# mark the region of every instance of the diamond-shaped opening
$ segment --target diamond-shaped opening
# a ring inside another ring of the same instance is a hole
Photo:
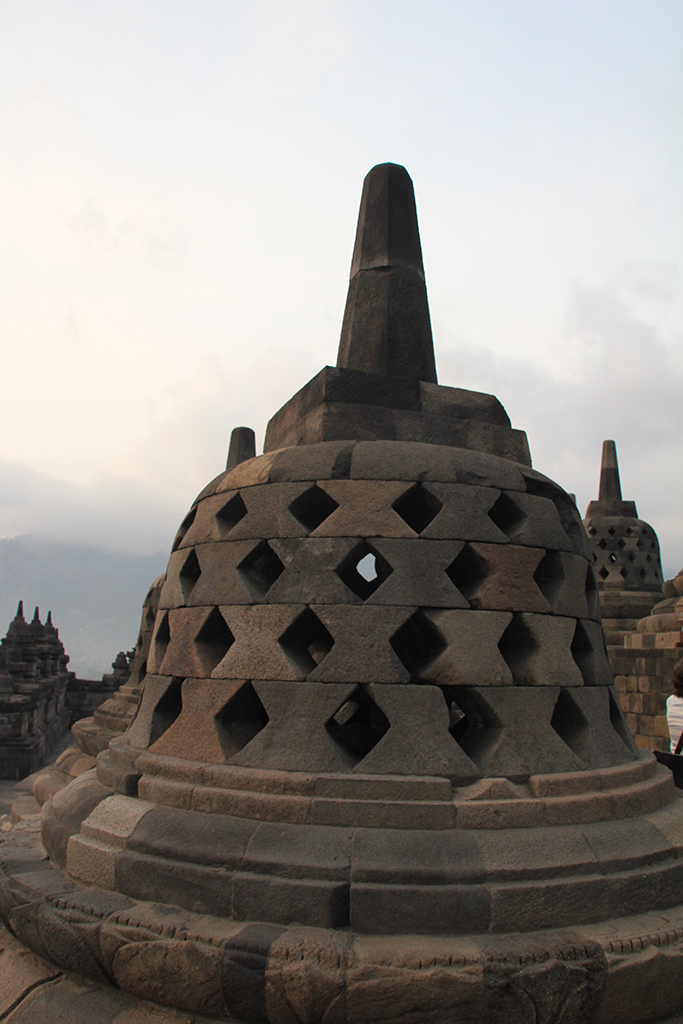
[[[639,538],[636,542],[636,547],[640,550],[642,550],[643,546],[642,540]]]
[[[589,730],[588,723],[583,713],[566,688],[561,688],[551,721],[551,725],[558,735],[587,766],[590,760]]]
[[[323,661],[334,645],[334,639],[324,625],[311,609],[307,608],[302,612],[279,638],[279,643],[286,655],[299,671],[306,675],[313,671],[317,665]]]
[[[339,507],[337,502],[325,491],[316,484],[297,497],[289,506],[289,511],[310,533],[319,526]]]
[[[488,512],[488,516],[501,531],[510,539],[514,538],[521,524],[527,516],[508,495],[502,492],[492,507]]]
[[[626,543],[622,537],[618,542],[618,546],[622,549],[624,549],[626,545]]]
[[[179,548],[185,536],[195,519],[197,510],[196,508],[191,509],[182,522],[173,543],[172,550],[174,552]]]
[[[353,593],[362,600],[369,598],[393,572],[391,565],[366,541],[360,541],[349,553],[335,570],[338,576]]]
[[[601,538],[598,542],[598,546],[603,550],[607,547],[607,543],[604,538]]]
[[[486,761],[490,752],[497,744],[502,731],[503,725],[479,692],[471,688],[453,687],[444,687],[443,692],[449,711],[449,733],[467,755],[480,769],[485,771]]]
[[[598,596],[597,583],[593,568],[589,565],[586,574],[585,591],[589,617],[596,618],[598,609]]]
[[[213,608],[195,639],[195,646],[200,660],[207,675],[220,663],[234,642],[234,637],[218,608]]]
[[[561,591],[565,581],[565,575],[561,555],[556,551],[547,551],[534,573],[534,580],[552,608]]]
[[[187,601],[201,574],[201,570],[195,549],[192,549],[186,559],[180,571],[179,576],[180,586],[184,601]]]
[[[453,583],[460,592],[470,603],[472,607],[480,607],[480,603],[476,598],[476,593],[488,575],[487,561],[474,550],[470,544],[465,544],[454,560],[445,571]]]
[[[602,578],[603,581],[606,580],[609,575],[609,572],[604,566],[599,569],[598,575]]]
[[[165,612],[157,628],[154,640],[155,659],[157,664],[157,668],[160,668],[162,662],[170,641],[170,629],[168,612]]]
[[[590,527],[587,532],[590,536],[594,536],[597,532],[595,528],[594,527]]]
[[[647,573],[645,569],[641,568],[639,575],[643,581],[646,577]]]
[[[651,563],[652,559],[651,555],[648,554],[646,557],[646,562]]]
[[[608,530],[608,533],[613,536],[615,535],[615,531],[616,532],[614,527],[610,527]]]
[[[648,528],[644,527],[642,528],[641,529],[641,534],[644,536],[648,536],[649,534]]]
[[[390,728],[390,724],[388,719],[363,686],[357,686],[351,696],[326,723],[326,729],[344,756],[350,766],[358,764],[375,747]]]
[[[577,621],[575,631],[571,646],[571,653],[574,660],[581,672],[586,685],[591,685],[595,683],[594,666],[594,654],[592,645],[585,628],[579,619]]]
[[[656,542],[654,541],[652,541],[650,545],[651,549],[654,550],[656,549]]]
[[[285,567],[281,560],[266,541],[261,541],[241,562],[237,567],[238,571],[251,582],[259,594],[264,595],[272,586],[283,572]]]
[[[538,643],[522,618],[519,614],[513,614],[513,618],[498,642],[498,647],[513,676],[513,684],[518,685],[526,685],[533,684],[533,679],[530,672],[529,660],[538,648]]]
[[[628,568],[624,566],[623,565],[619,571],[621,576],[625,579],[627,578],[629,574],[628,572]]]
[[[628,527],[625,530],[625,532],[627,536],[631,536],[633,531],[632,532],[632,528]]]
[[[615,564],[618,560],[616,554],[613,552],[611,552],[608,557],[608,559],[611,564]]]
[[[408,526],[418,534],[422,533],[438,514],[443,506],[441,501],[421,484],[416,484],[405,492],[393,503],[392,507]]]
[[[182,710],[182,689],[183,677],[173,677],[164,693],[157,703],[152,715],[149,746],[153,745],[173,724],[179,716]]]
[[[251,682],[247,682],[237,691],[215,717],[216,725],[222,748],[227,759],[233,756],[241,750],[259,733],[264,729],[269,720],[267,713]]]
[[[609,711],[611,724],[626,747],[631,751],[633,742],[630,732],[626,723],[624,715],[610,688],[609,693]]]
[[[391,646],[406,669],[412,674],[419,673],[429,665],[446,647],[445,641],[438,629],[421,610],[417,610],[394,634],[390,640]]]
[[[247,514],[247,508],[239,492],[231,498],[215,515],[215,518],[221,537],[226,536]]]
[[[632,564],[635,560],[635,555],[632,551],[627,554],[627,558]]]

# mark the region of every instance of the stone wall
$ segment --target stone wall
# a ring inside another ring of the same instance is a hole
[[[671,694],[670,679],[673,668],[683,655],[681,648],[612,648],[608,649],[618,695],[630,729],[639,747],[651,750],[669,749],[669,736],[666,717],[666,699]]]

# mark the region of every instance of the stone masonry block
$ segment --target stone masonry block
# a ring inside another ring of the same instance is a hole
[[[226,533],[220,517],[221,509],[225,508],[226,502],[215,510],[219,517],[219,527],[222,536],[231,540],[254,539],[277,537],[299,537],[306,536],[308,532],[303,524],[298,521],[289,510],[290,504],[310,487],[310,482],[302,482],[259,485],[245,489],[238,493],[246,508],[246,514]]]
[[[278,640],[304,610],[304,606],[275,605],[242,607],[238,606],[221,607],[221,612],[234,638],[234,643],[212,672],[213,678],[240,679],[264,679],[293,680],[305,678],[310,670],[288,657]]]
[[[442,685],[499,686],[512,684],[512,674],[497,645],[513,617],[507,612],[454,610],[428,611],[428,616],[443,637],[447,647],[437,657],[420,672],[420,678]]]
[[[152,733],[154,713],[159,702],[168,689],[172,682],[172,676],[148,675],[145,679],[145,688],[138,713],[128,731],[126,739],[134,749],[146,749],[149,745]]]
[[[285,567],[284,571],[264,596],[263,600],[268,603],[305,604],[317,603],[332,604],[361,603],[361,599],[346,587],[335,570],[358,543],[356,538],[321,537],[303,540],[291,539],[272,539],[270,545]]]
[[[508,543],[508,538],[487,514],[494,505],[501,494],[499,489],[490,487],[448,483],[430,483],[429,490],[442,502],[442,508],[420,536],[427,538],[457,539],[504,544]]]
[[[151,752],[191,760],[213,763],[224,763],[226,759],[223,737],[215,719],[234,694],[243,686],[243,681],[234,681],[185,678],[182,684],[182,709],[180,715],[150,748]]]
[[[464,546],[461,541],[447,541],[415,539],[411,540],[375,538],[372,545],[386,560],[393,570],[391,574],[367,600],[367,604],[415,605],[427,607],[468,607],[468,602],[460,593],[447,575],[446,570]]]
[[[293,685],[278,681],[254,681],[253,686],[265,708],[268,718],[267,726],[239,752],[231,758],[231,763],[262,769],[303,772],[338,772],[348,770],[348,759],[327,730],[326,724],[351,696],[355,688],[354,683],[328,684],[316,682],[301,682]]]
[[[449,731],[449,711],[442,692],[439,688],[427,685],[388,685],[374,684],[370,689],[370,693],[389,720],[389,729],[367,756],[356,767],[356,772],[389,775],[444,776],[463,785],[479,778],[479,770],[453,739]]]
[[[183,576],[183,570],[192,554],[192,549],[182,548],[171,555],[166,579],[160,599],[160,608],[175,608],[183,606],[204,606],[232,602],[240,604],[250,604],[259,599],[259,594],[249,584],[248,578],[237,571],[237,565],[254,549],[254,541],[229,542],[200,545],[193,549],[198,564],[195,574],[187,577]]]
[[[565,551],[571,550],[571,543],[563,527],[556,507],[553,501],[547,498],[530,494],[512,493],[511,497],[524,515],[516,526],[510,539],[516,544],[520,544]]]
[[[471,547],[483,562],[486,575],[470,597],[470,604],[476,608],[507,611],[523,610],[549,613],[550,607],[534,579],[534,574],[546,552],[542,549],[509,545],[472,543]]]
[[[192,522],[184,533],[180,542],[175,544],[178,549],[192,547],[201,544],[219,542],[223,537],[218,528],[218,524],[215,517],[217,512],[225,506],[227,500],[240,492],[228,492],[217,496],[215,495],[208,496],[198,501],[194,507],[195,515]]]
[[[581,620],[581,624],[587,635],[592,649],[592,655],[589,665],[584,670],[584,680],[591,685],[599,685],[609,686],[613,684],[613,677],[606,650],[603,631],[600,623],[587,620]]]
[[[622,764],[633,758],[633,752],[620,737],[611,721],[609,691],[607,687],[578,687],[572,689],[570,698],[583,714],[585,725],[578,723],[576,727],[570,730],[574,752],[592,768],[605,768]]]
[[[160,668],[163,674],[181,677],[209,677],[216,662],[215,658],[203,644],[197,642],[204,628],[215,619],[215,609],[206,607],[171,609],[168,613],[170,640]]]
[[[486,776],[499,776],[522,780],[530,774],[578,770],[586,765],[561,738],[551,723],[560,691],[557,687],[529,687],[476,688],[455,692],[455,700],[468,719],[468,727],[458,742]]]
[[[350,474],[353,454],[357,442],[346,439],[305,445],[305,458],[300,447],[286,448],[273,453],[274,456],[269,474],[269,481],[273,483],[284,482],[347,479]]]
[[[408,489],[404,481],[369,480],[334,480],[320,482],[323,488],[340,506],[312,532],[312,536],[380,537],[416,537],[415,532],[391,506]]]
[[[557,616],[523,613],[519,616],[520,624],[519,633],[512,638],[508,650],[507,659],[511,666],[516,685],[559,686],[583,686],[583,676],[572,655],[571,646],[576,627],[576,620]]]
[[[508,460],[470,450],[413,442],[379,441],[361,441],[354,447],[351,465],[351,477],[355,479],[382,479],[438,481],[454,481],[462,483],[524,491],[525,483],[521,471]]]
[[[319,605],[310,607],[330,633],[335,643],[325,658],[310,672],[310,679],[322,682],[339,682],[354,681],[360,683],[371,682],[392,683],[409,682],[410,675],[399,659],[390,643],[390,639],[410,616],[414,609],[377,606],[360,608],[350,606]]]
[[[548,599],[555,614],[564,616],[580,618],[592,618],[586,597],[586,577],[589,566],[587,560],[574,554],[563,551],[558,553],[561,564],[561,569],[564,579],[559,585],[554,593],[548,595]]]

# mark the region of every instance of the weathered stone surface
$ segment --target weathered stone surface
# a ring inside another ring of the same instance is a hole
[[[323,371],[271,420],[265,447],[291,445],[256,458],[244,444],[186,514],[175,538],[162,605],[155,616],[144,683],[129,695],[139,708],[131,729],[98,754],[98,779],[117,791],[83,792],[61,834],[67,846],[67,875],[48,862],[34,821],[10,831],[0,849],[0,912],[20,939],[64,969],[123,986],[138,997],[170,1001],[189,1014],[265,1024],[366,1024],[371,1021],[585,1024],[605,1009],[601,999],[615,957],[631,956],[626,976],[648,978],[646,947],[677,949],[683,930],[683,819],[669,772],[636,752],[611,687],[589,548],[572,496],[529,467],[526,444],[495,399],[437,385],[424,318],[392,320],[397,309],[414,310],[422,271],[415,258],[416,222],[410,245],[364,212],[338,369]],[[635,982],[622,1024],[640,1024],[649,1016],[647,982]],[[630,672],[631,718],[659,718],[651,689],[638,689]],[[393,172],[383,172],[377,210],[390,213]],[[649,662],[656,647],[644,642],[637,657]]]

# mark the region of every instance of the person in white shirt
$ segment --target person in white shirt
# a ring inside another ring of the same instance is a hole
[[[673,692],[667,699],[666,704],[667,721],[670,739],[670,752],[675,754],[677,745],[683,731],[683,659],[674,668],[671,679],[671,684]]]

